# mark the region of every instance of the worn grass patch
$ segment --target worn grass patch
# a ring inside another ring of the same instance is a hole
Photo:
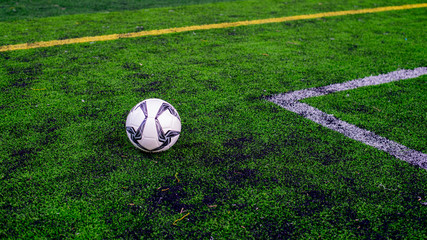
[[[0,53],[0,180],[0,238],[126,238],[177,239],[190,238],[237,239],[254,238],[273,239],[296,238],[422,238],[426,235],[427,172],[316,124],[264,100],[264,96],[294,90],[327,85],[404,68],[426,67],[425,50],[426,32],[420,31],[424,27],[425,9],[415,9],[406,11],[310,20],[186,33]],[[182,134],[175,146],[163,153],[147,154],[137,150],[127,139],[124,124],[127,113],[138,101],[154,97],[165,99],[176,108],[182,119]],[[355,2],[338,5],[305,1],[304,5],[271,1],[271,6],[253,1],[242,1],[242,7],[233,2],[215,5],[229,9],[236,18],[256,18],[246,10],[262,12],[262,16],[276,16],[269,9],[285,9],[277,15],[314,11],[351,9]],[[36,21],[41,34],[57,28],[48,37],[36,34],[24,36],[18,30],[3,41],[8,43],[68,35],[74,25],[63,28],[62,21],[80,21],[101,15],[59,16],[58,23],[44,26],[45,20]],[[183,11],[196,12],[194,21],[182,15],[183,23],[212,22],[205,14],[213,5],[183,6]],[[159,13],[151,21],[164,25],[182,23]],[[32,26],[32,22],[17,21],[21,30]],[[363,6],[376,7],[379,2],[366,1]],[[94,20],[95,27],[100,30],[103,25]],[[129,13],[114,13],[123,18]],[[155,11],[169,13],[169,8]],[[226,15],[223,20],[228,20],[234,16]]]

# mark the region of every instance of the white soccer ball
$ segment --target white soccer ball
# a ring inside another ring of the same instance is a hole
[[[127,135],[132,144],[143,151],[148,152],[159,152],[167,150],[177,142],[181,131],[181,121],[177,111],[171,104],[163,100],[154,98],[152,99],[147,99],[139,103],[129,111],[126,121],[126,129]]]

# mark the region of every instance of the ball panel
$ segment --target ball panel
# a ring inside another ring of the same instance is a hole
[[[143,135],[144,138],[148,138],[157,139],[158,135],[157,133],[155,120],[152,118],[147,118],[147,119],[144,130],[142,135]]]
[[[161,114],[161,115],[157,117],[157,119],[162,127],[162,128],[164,132],[167,131],[171,130],[172,124],[175,117],[167,111],[166,111]]]
[[[128,115],[127,119],[126,120],[126,125],[129,126],[129,125],[138,126],[145,120],[145,116],[141,109],[139,108],[138,108],[133,111],[131,111]]]
[[[146,101],[148,113],[148,117],[153,118],[155,118],[157,113],[164,102],[163,100],[157,99],[148,99],[144,101]]]
[[[142,150],[151,152],[152,151],[159,147],[160,145],[157,139],[153,138],[148,138],[144,137],[143,139],[139,141],[140,145],[144,147],[146,149],[142,149]]]
[[[159,147],[161,144],[158,140],[158,134],[156,128],[156,124],[154,118],[153,118],[148,117],[146,122],[144,130],[142,133],[142,139],[139,141],[140,145],[144,147],[145,149],[150,151],[154,149]]]
[[[181,122],[178,118],[174,118],[172,122],[171,129],[172,130],[178,131],[181,132]]]

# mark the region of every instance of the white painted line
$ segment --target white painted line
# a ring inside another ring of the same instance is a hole
[[[411,164],[427,170],[427,154],[410,149],[405,146],[380,136],[374,133],[343,121],[331,115],[325,113],[307,104],[298,101],[306,98],[319,96],[341,91],[353,89],[366,86],[376,85],[418,77],[427,73],[427,67],[421,67],[413,70],[400,70],[376,76],[372,76],[343,83],[334,84],[322,87],[306,89],[272,96],[267,98],[267,100],[277,104],[282,107],[335,131],[339,132],[350,138],[374,147]]]

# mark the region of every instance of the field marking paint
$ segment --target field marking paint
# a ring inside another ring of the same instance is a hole
[[[415,78],[427,74],[427,67],[422,67],[412,70],[400,70],[376,76],[372,76],[347,82],[329,85],[327,86],[307,89],[274,95],[266,99],[288,110],[298,114],[319,124],[330,129],[338,132],[350,138],[374,147],[411,164],[415,165],[427,170],[427,154],[410,149],[405,146],[375,134],[369,131],[343,121],[333,116],[323,112],[307,104],[298,101],[307,98],[320,96],[341,91],[355,89],[360,87],[376,85],[406,79]]]
[[[331,12],[303,15],[274,18],[254,20],[223,23],[202,25],[198,25],[183,27],[165,29],[144,31],[136,32],[132,33],[116,34],[86,37],[59,40],[45,41],[30,43],[0,46],[0,52],[38,48],[62,45],[103,41],[116,40],[124,38],[134,38],[138,37],[159,35],[192,31],[215,29],[228,28],[242,26],[284,22],[289,21],[312,19],[327,17],[361,14],[374,13],[380,12],[402,10],[427,7],[427,3],[422,3],[418,4],[413,4],[397,6],[393,6],[373,8],[366,9],[352,10]]]

